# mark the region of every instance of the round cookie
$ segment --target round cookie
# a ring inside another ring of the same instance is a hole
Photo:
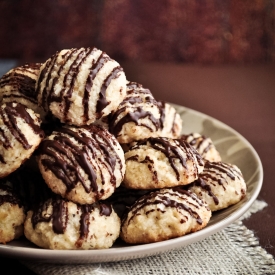
[[[120,237],[127,243],[133,244],[158,242],[173,238],[179,237],[202,229],[208,224],[211,216],[211,212],[207,206],[206,203],[199,199],[194,193],[178,188],[165,188],[148,194],[139,199],[129,210],[122,222],[121,232]]]
[[[24,227],[24,233],[27,239],[38,246],[44,248],[56,250],[64,249],[67,250],[73,249],[78,250],[99,249],[110,248],[119,235],[121,222],[117,215],[110,205],[101,203],[96,203],[92,205],[80,205],[58,198],[54,198],[48,200],[37,209],[28,211]]]
[[[126,96],[115,111],[110,115],[110,119],[109,128],[110,132],[114,134],[117,139],[120,143],[129,143],[133,141],[145,139],[151,137],[158,137],[161,125],[161,120],[162,108],[155,99],[149,89],[144,88],[142,85],[135,82],[127,82],[127,91]]]
[[[126,170],[123,185],[128,188],[137,189],[155,189],[189,184],[198,178],[199,173],[203,171],[204,164],[203,160],[196,150],[190,145],[182,140],[162,137],[150,138],[146,140],[138,142],[129,149],[125,154]]]
[[[50,188],[53,192],[76,203],[83,204],[90,204],[96,201],[108,198],[121,183],[125,173],[125,166],[124,153],[120,145],[113,135],[103,128],[95,125],[81,127],[65,126],[54,132],[48,137],[43,140],[39,149],[38,158],[38,165],[43,177]]]
[[[181,135],[181,137],[180,138],[186,141],[196,149],[201,155],[205,160],[216,162],[221,161],[221,157],[215,146],[210,138],[205,136],[198,133],[192,133],[185,135]]]
[[[8,175],[14,171],[24,162],[29,159],[44,137],[44,133],[40,127],[41,121],[38,114],[36,114],[30,109],[20,103],[10,102],[0,105],[0,179]]]
[[[229,206],[237,203],[245,197],[247,188],[242,174],[239,168],[235,165],[229,163],[221,162],[210,162],[206,161],[203,172],[199,175],[199,179],[192,183],[188,189],[197,194],[197,196],[204,200],[212,211],[215,211],[229,207]]]
[[[182,124],[180,116],[178,115],[173,107],[166,103],[156,101],[149,89],[144,88],[142,85],[135,82],[131,82],[127,81],[127,92],[126,96],[115,111],[110,116],[109,129],[121,144],[130,143],[134,141],[146,139],[150,137],[156,137],[160,136],[175,137],[179,135],[181,131],[181,126]]]
[[[4,103],[7,102],[17,102],[25,105],[29,108],[33,110],[34,112],[39,114],[41,119],[44,120],[45,114],[43,108],[39,107],[38,104],[35,91],[35,87],[39,71],[42,64],[38,63],[32,63],[30,64],[26,64],[12,69],[2,76],[0,80],[0,102]]]
[[[4,181],[3,178],[0,182],[0,243],[6,244],[7,243],[22,236],[24,231],[23,232],[23,227],[25,219],[25,214],[23,205],[21,200],[17,193],[13,188],[12,184],[8,181]]]
[[[121,66],[104,52],[96,48],[74,48],[72,49],[65,49],[55,54],[44,63],[41,67],[36,87],[36,91],[39,105],[43,107],[45,111],[49,111],[62,122],[67,124],[79,126],[88,125],[103,116],[107,116],[111,111],[115,110],[126,94],[126,79],[125,74]]]

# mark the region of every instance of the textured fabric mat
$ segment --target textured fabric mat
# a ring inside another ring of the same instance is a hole
[[[137,275],[147,275],[151,274],[164,275],[180,274],[195,275],[262,275],[275,274],[275,262],[273,256],[269,254],[260,246],[258,241],[253,232],[243,225],[242,220],[248,218],[252,214],[263,209],[267,204],[262,201],[256,200],[249,210],[238,220],[221,231],[201,241],[179,249],[155,256],[150,257],[119,262],[114,262],[98,264],[87,264],[69,265],[49,264],[26,261],[22,262],[26,266],[39,275],[57,275],[61,274],[78,275],[122,275],[126,274]]]

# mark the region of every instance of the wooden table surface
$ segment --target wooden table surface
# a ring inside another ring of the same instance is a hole
[[[275,65],[245,65],[241,66],[229,65],[183,65],[152,63],[148,64],[136,63],[122,63],[128,80],[139,82],[145,87],[150,89],[156,99],[163,100],[185,106],[207,114],[225,123],[233,128],[246,138],[257,151],[263,164],[264,174],[264,182],[258,199],[265,201],[268,205],[265,209],[253,215],[243,223],[252,230],[259,239],[260,245],[275,257],[275,188],[274,184],[275,158]],[[24,274],[34,274],[15,259],[8,259],[0,255],[3,274],[18,274],[18,269]]]

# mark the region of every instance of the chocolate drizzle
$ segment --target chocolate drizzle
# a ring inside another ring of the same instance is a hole
[[[27,139],[25,135],[18,126],[16,118],[20,117],[30,126],[34,133],[38,135],[42,138],[44,137],[44,133],[41,129],[39,125],[37,125],[26,109],[26,107],[19,103],[8,102],[0,108],[0,115],[5,126],[6,126],[17,141],[22,144],[23,148],[27,150],[33,147],[32,146]],[[0,129],[0,134],[3,145],[3,147],[7,149],[13,147],[10,141],[3,130],[4,129]],[[0,160],[2,163],[6,163],[2,155]]]
[[[182,166],[186,169],[187,169],[186,159],[184,158],[182,153],[179,147],[176,146],[171,144],[168,139],[160,138],[150,138],[149,141],[152,147],[157,150],[162,152],[168,159],[171,166],[176,174],[178,180],[180,179],[180,175],[178,170],[175,164],[175,159],[179,160]],[[183,148],[187,149],[186,148],[186,144],[183,143]],[[187,154],[187,157],[189,158],[192,156]]]
[[[16,191],[13,187],[6,185],[2,182],[0,182],[0,190],[5,192],[7,194],[1,195],[0,196],[0,205],[4,204],[5,203],[9,203],[15,205],[19,205],[19,207],[22,207],[22,202]]]
[[[68,112],[72,103],[71,99],[74,89],[75,82],[80,71],[81,66],[87,59],[92,50],[90,48],[86,49],[81,48],[77,53],[75,59],[72,63],[63,80],[63,88],[61,92],[60,93],[60,99],[56,100],[61,102],[61,98],[63,98],[65,105],[64,113],[65,121],[66,122],[68,114]],[[51,97],[52,101],[54,97]]]
[[[137,125],[145,127],[151,131],[152,132],[156,129],[159,129],[159,120],[154,117],[151,112],[147,111],[144,111],[142,107],[137,107],[135,111],[131,112],[129,112],[121,119],[116,123],[112,122],[117,119],[116,118],[115,116],[119,116],[118,115],[126,110],[126,107],[125,107],[121,109],[112,117],[112,120],[110,124],[110,132],[117,136],[120,132],[121,131],[124,124],[131,122],[135,123]],[[155,127],[155,129],[153,129],[152,127],[147,124],[141,122],[140,119],[145,119],[143,118],[148,118],[152,123]]]
[[[46,112],[48,109],[49,97],[47,89],[48,91],[49,87],[49,82],[52,78],[51,73],[54,66],[54,64],[58,56],[58,51],[55,56],[54,54],[50,59],[49,58],[46,62],[42,70],[41,71],[37,81],[36,93],[35,91],[37,98],[40,92],[41,94],[41,100],[40,104],[44,109]],[[44,82],[44,86],[42,90],[42,81]],[[54,80],[51,82],[54,83]]]
[[[60,199],[61,200],[54,200],[53,203],[52,221],[53,227],[53,231],[58,234],[63,234],[67,226],[68,218],[68,209],[66,206],[66,205],[65,201]]]
[[[212,197],[215,204],[217,205],[219,204],[219,200],[212,191],[211,186],[208,184],[206,182],[203,178],[203,175],[193,183],[195,186],[199,186],[203,189],[208,193],[208,195]]]
[[[111,205],[110,205],[106,203],[101,203],[99,204],[100,210],[100,215],[103,216],[110,216],[112,212],[112,208]]]
[[[4,148],[7,149],[10,147],[11,147],[11,145],[8,137],[5,135],[5,131],[4,130],[0,128],[0,130],[1,142]],[[2,155],[0,155],[0,160],[2,163],[6,163]],[[0,116],[4,117],[3,116],[3,113],[1,109],[0,110]]]
[[[36,78],[38,74],[39,69],[41,65],[40,63],[30,63],[32,64],[27,64],[20,67],[17,67],[6,74],[0,79],[0,89],[4,88],[8,86],[11,88],[10,93],[2,95],[4,96],[2,97],[8,97],[15,96],[15,93],[19,93],[21,95],[16,95],[30,100],[36,103],[37,103],[37,101],[35,95],[35,90]]]
[[[51,220],[51,216],[48,212],[47,214],[47,208],[48,210],[50,203],[51,205],[51,200],[47,200],[47,201],[43,203],[41,202],[39,206],[37,208],[33,209],[33,214],[31,218],[31,221],[32,223],[34,229],[36,225],[41,222],[48,222]],[[54,209],[53,210],[54,212]]]
[[[142,85],[135,82],[129,82],[127,85],[127,94],[124,100],[120,104],[116,112],[113,113],[110,117],[109,126],[110,124],[110,132],[117,136],[119,135],[124,125],[131,122],[136,125],[144,127],[148,129],[152,132],[158,131],[163,128],[163,122],[165,118],[165,111],[164,113],[165,104],[162,102],[157,102],[154,98],[149,90],[142,87]],[[144,105],[150,108],[157,108],[159,112],[159,116],[158,118],[153,115],[152,111],[149,111],[144,108]],[[146,122],[145,118],[147,118],[151,123]]]
[[[77,246],[81,246],[84,239],[86,239],[88,235],[89,231],[90,219],[89,221],[90,215],[90,213],[93,209],[94,208],[90,205],[84,205],[79,207],[81,211],[80,224],[80,234],[79,238],[77,242]]]
[[[158,105],[160,114],[160,120],[159,118],[160,124],[160,128],[162,129],[164,128],[165,112],[165,105],[166,103],[162,101],[161,101],[157,103],[159,104]],[[173,123],[175,120],[174,118]],[[172,129],[174,128],[173,126]]]
[[[110,104],[110,102],[106,100],[106,91],[112,80],[119,77],[121,71],[123,71],[122,67],[118,66],[117,68],[116,66],[104,81],[101,87],[99,94],[99,98],[97,102],[96,109],[96,111],[99,115],[100,118],[101,116],[100,114],[105,107]]]
[[[41,154],[45,154],[49,156],[55,160],[47,159],[42,159],[42,163],[45,167],[53,172],[57,178],[59,178],[66,185],[68,193],[76,186],[77,182],[81,182],[86,192],[97,191],[97,185],[96,181],[97,177],[95,171],[90,162],[87,152],[87,145],[86,143],[83,149],[76,146],[73,143],[68,137],[64,136],[56,136],[54,140],[44,140],[41,145]],[[86,186],[84,179],[78,171],[78,166],[82,167],[85,172],[88,176],[91,184],[91,186]],[[63,158],[59,156],[61,155],[65,156],[72,163],[65,162]],[[73,158],[71,155],[70,151],[75,153]],[[69,175],[73,173],[74,177]]]
[[[228,183],[229,185],[228,178],[229,178],[234,181],[236,180],[236,177],[241,178],[242,176],[239,172],[239,171],[235,169],[233,165],[227,163],[221,162],[211,162],[207,161],[206,160],[205,165],[203,172],[199,175],[199,179],[197,180],[193,183],[195,186],[199,186],[207,192],[209,196],[213,198],[215,204],[217,205],[219,204],[219,200],[215,195],[212,190],[212,187],[216,186],[216,184],[221,185],[224,190],[224,192],[227,188]]]
[[[68,201],[57,197],[46,201],[33,211],[32,220],[33,229],[39,223],[44,222],[48,223],[52,222],[52,228],[54,233],[59,234],[64,234],[67,228],[69,217],[71,215],[70,210],[70,206]],[[106,203],[96,203],[98,204],[86,205],[76,205],[80,216],[79,223],[79,238],[75,244],[80,247],[85,239],[88,237],[89,232],[90,220],[90,216],[95,209],[98,208],[101,216],[110,216],[112,212],[112,206]]]
[[[34,228],[39,223],[44,222],[48,222],[52,221],[52,225],[53,231],[57,234],[63,234],[67,226],[68,218],[68,208],[67,203],[65,200],[56,198],[48,200],[40,205],[40,206],[33,210],[33,214],[31,219],[33,227]],[[49,211],[50,205],[52,205],[52,211]]]
[[[204,163],[201,157],[191,145],[184,141],[179,139],[173,139],[173,143],[172,140],[168,138],[160,137],[155,138],[150,138],[146,140],[137,142],[130,150],[133,150],[137,149],[146,144],[151,147],[158,151],[162,152],[167,158],[171,166],[175,173],[178,181],[180,179],[180,175],[175,161],[179,161],[182,166],[186,169],[188,169],[187,160],[191,160],[192,162],[197,163],[198,161],[198,165],[203,166]],[[131,160],[134,161],[139,161],[137,157],[132,157]],[[198,175],[198,167],[194,164],[195,170]]]
[[[205,135],[194,134],[196,133],[192,133],[187,135],[182,135],[181,138],[182,139],[186,141],[191,145],[203,156],[212,148],[213,148],[213,144],[210,139],[204,136]],[[207,146],[204,145],[207,144]]]
[[[181,189],[174,188],[176,189],[171,189],[156,191],[143,196],[139,199],[137,201],[130,209],[128,213],[128,221],[127,219],[127,215],[124,217],[122,223],[126,223],[126,220],[129,225],[135,217],[140,214],[140,211],[148,206],[156,206],[160,204],[164,205],[167,208],[176,208],[180,213],[182,209],[183,210],[189,213],[190,216],[196,219],[197,223],[201,225],[203,222],[200,216],[196,210],[203,206],[202,202],[195,196],[191,192]],[[157,211],[160,209],[157,207],[149,211],[152,212]]]
[[[230,178],[232,179],[230,180],[235,180],[235,175],[236,171],[233,167],[232,165],[222,162],[211,162],[207,161],[205,165],[205,169],[213,169],[217,172],[224,173]]]
[[[77,207],[81,210],[80,221],[80,235],[78,240],[77,241],[77,246],[81,246],[83,242],[88,236],[89,232],[90,220],[90,214],[94,211],[95,207],[95,205],[82,205]],[[99,209],[100,215],[103,216],[110,216],[112,212],[112,206],[106,203],[98,203],[97,206]]]
[[[71,123],[70,113],[73,103],[72,97],[75,92],[82,97],[83,113],[83,122],[86,123],[90,118],[90,97],[94,94],[93,88],[95,79],[107,62],[112,61],[112,59],[105,53],[95,48],[84,48],[76,49],[74,48],[62,54],[58,52],[49,59],[44,66],[40,74],[36,91],[37,95],[40,95],[43,108],[47,111],[51,104],[55,102],[63,105],[64,110],[62,114],[62,122]],[[103,80],[99,88],[94,88],[99,90],[94,92],[99,95],[98,96],[96,107],[97,118],[101,118],[103,109],[111,103],[106,98],[106,91],[112,80],[118,78],[123,70],[119,65],[111,70]],[[84,65],[90,65],[88,74],[84,85],[83,90],[79,90],[79,84],[77,80]],[[97,53],[101,53],[97,59],[96,58]],[[63,80],[60,80],[62,75],[64,75]],[[61,90],[58,89],[61,85]]]
[[[18,94],[12,93],[8,95],[6,94],[3,95],[3,102],[9,102],[11,101],[20,102],[20,99],[23,99],[32,103],[33,104],[37,105],[37,100],[34,98],[29,97],[24,95],[25,94]]]
[[[147,166],[149,170],[152,174],[152,179],[153,181],[157,181],[157,172],[154,168],[154,161],[148,156],[146,156],[144,160],[139,163],[147,163]],[[132,157],[128,159],[135,159]]]
[[[111,135],[101,127],[96,125],[81,129],[79,128],[70,128],[62,127],[59,131],[54,133],[54,138],[42,141],[40,149],[40,155],[49,157],[42,157],[41,163],[48,169],[52,171],[56,177],[60,179],[67,186],[67,192],[70,192],[79,181],[87,193],[94,192],[100,197],[100,191],[98,188],[97,181],[98,177],[97,173],[101,174],[102,185],[105,181],[105,178],[100,168],[102,164],[108,171],[110,175],[111,185],[116,186],[116,179],[114,171],[118,163],[122,169],[122,163],[113,146]],[[89,180],[90,184],[88,187],[86,181],[79,171],[79,169],[83,169]]]
[[[9,75],[5,77],[4,75],[0,83],[0,88],[2,88],[8,85],[12,86],[13,90],[14,91],[18,91],[24,95],[31,97],[34,97],[34,93],[36,80],[26,75],[22,75],[17,73],[13,73],[12,77]]]

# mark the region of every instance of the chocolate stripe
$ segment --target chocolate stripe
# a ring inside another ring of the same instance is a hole
[[[163,128],[163,125],[165,117],[165,109],[164,111],[165,104],[162,102],[157,102],[154,98],[149,90],[142,87],[142,85],[135,82],[129,82],[127,85],[127,94],[123,101],[120,104],[116,111],[110,116],[110,120],[109,127],[110,125],[110,130],[117,138],[124,125],[131,122],[138,126],[142,126],[147,128],[152,132],[158,131],[158,130]],[[159,118],[156,118],[151,111],[145,111],[142,105],[140,104],[144,105],[157,108],[159,113]],[[146,123],[145,120],[146,117],[151,123]],[[131,107],[128,106],[131,105]]]
[[[139,211],[146,207],[146,206],[162,204],[166,207],[169,207],[178,209],[182,209],[188,212],[191,217],[195,218],[198,224],[202,224],[202,220],[198,213],[191,208],[188,204],[193,205],[197,209],[202,206],[198,199],[187,191],[183,190],[180,191],[176,190],[172,192],[170,191],[163,191],[165,192],[158,191],[149,193],[148,195],[144,195],[142,198],[138,199],[136,203],[131,207],[130,212],[132,215],[128,220],[128,225],[135,216],[139,215]],[[126,217],[124,217],[122,223],[126,222]],[[192,199],[192,202],[188,201],[191,200],[185,197],[186,196]],[[176,195],[177,199],[171,197]],[[180,201],[186,201],[184,203]]]
[[[61,96],[62,98],[62,93],[61,91],[59,96],[58,96],[54,94],[55,88],[55,87],[57,84],[62,71],[64,70],[64,74],[66,74],[65,69],[65,65],[66,65],[68,61],[75,52],[78,49],[74,49],[70,51],[68,51],[62,55],[63,61],[62,65],[59,68],[57,73],[57,77],[54,77],[52,81],[52,85],[53,86],[49,87],[49,95],[47,101],[47,105],[49,106],[51,102],[60,102],[62,101]]]
[[[51,73],[54,66],[56,60],[58,56],[58,54],[56,54],[56,55],[49,60],[48,60],[39,77],[38,82],[38,92],[35,93],[41,93],[41,105],[43,106],[44,110],[48,110],[48,104],[47,106],[49,95],[48,87],[51,77]],[[41,89],[41,82],[45,79],[44,87],[42,91],[40,91]],[[47,78],[46,76],[47,74]]]
[[[60,199],[61,200],[57,200],[53,201],[53,205],[52,220],[53,231],[57,234],[62,234],[64,233],[67,226],[68,220],[68,206],[66,202],[65,201]]]
[[[51,159],[42,159],[42,163],[45,167],[53,172],[57,178],[59,178],[66,186],[68,193],[76,186],[79,180],[87,193],[93,190],[93,191],[97,191],[96,174],[87,157],[87,152],[81,150],[72,143],[69,138],[62,136],[58,136],[53,140],[43,140],[41,147],[41,153],[51,157]],[[78,166],[84,169],[88,176],[91,184],[90,186],[86,186],[85,181],[82,177],[78,170]],[[73,150],[75,154],[75,161],[71,156]],[[74,174],[73,179],[67,175]],[[67,161],[70,160],[71,164]]]
[[[106,91],[112,80],[117,78],[120,76],[120,72],[124,71],[123,70],[122,67],[118,66],[119,67],[115,67],[112,71],[106,78],[103,83],[100,90],[99,96],[96,107],[96,111],[99,115],[105,107],[110,104],[110,102],[106,100]]]
[[[81,66],[86,59],[87,58],[87,54],[90,52],[90,48],[87,49],[81,48],[77,53],[74,60],[70,66],[70,67],[63,80],[63,85],[64,89],[62,90],[61,95],[65,103],[64,118],[65,122],[67,120],[68,112],[70,108],[72,102],[70,99],[72,95],[76,79],[78,74]]]
[[[102,183],[104,186],[105,176],[101,168],[99,167],[105,166],[110,175],[111,185],[116,186],[116,178],[114,174],[117,162],[122,169],[122,163],[113,146],[112,143],[113,142],[107,132],[99,127],[95,126],[91,126],[90,131],[92,137],[87,136],[85,132],[77,129],[73,130],[65,127],[60,129],[58,133],[56,133],[53,140],[45,140],[41,142],[40,155],[46,155],[50,158],[43,158],[41,162],[45,167],[53,172],[67,187],[67,192],[70,192],[80,181],[87,193],[100,191],[97,184],[97,173],[100,173]],[[90,181],[90,186],[87,186],[85,180],[79,172],[79,167],[84,170]],[[99,158],[99,155],[104,155],[104,158]],[[91,158],[96,161],[92,163]],[[66,176],[68,175],[75,175],[72,177]]]
[[[11,145],[9,138],[5,135],[5,131],[1,128],[0,129],[1,143],[5,149],[7,149],[12,146]],[[4,109],[0,108],[0,117],[2,117],[2,119],[5,125],[8,127],[9,126],[5,124],[8,122],[6,122],[3,110]],[[3,155],[2,158],[2,163],[6,163],[4,161]]]
[[[119,120],[120,121],[115,122],[120,114],[121,113],[125,111],[126,111],[127,107],[124,107],[120,109],[111,117],[110,127],[110,131],[116,136],[118,136],[124,125],[125,124],[131,122],[135,123],[137,125],[145,127],[151,131],[156,131],[159,127],[159,119],[156,119],[152,113],[148,111],[144,111],[142,107],[136,107],[134,111],[130,112],[129,112]],[[152,123],[155,127],[155,129],[154,129],[150,126],[141,122],[140,119],[145,119],[143,118],[148,118]]]
[[[20,99],[24,99],[28,101],[34,103],[32,104],[37,104],[37,100],[33,98],[28,97],[22,94],[18,95],[20,94],[16,94],[12,93],[8,95],[4,95],[3,98],[3,102],[5,98],[6,99],[10,98],[13,99],[15,98]],[[17,92],[15,91],[10,91],[13,92]]]
[[[0,83],[0,88],[2,88],[6,86],[10,86],[17,89],[14,89],[27,96],[34,98],[35,96],[35,86],[36,80],[28,76],[24,75],[20,75],[16,73],[12,76],[11,76]]]
[[[100,70],[104,65],[104,64],[110,60],[110,57],[105,53],[103,51],[97,60],[97,61],[93,63],[90,69],[90,72],[87,78],[85,86],[85,90],[83,100],[84,112],[84,116],[87,121],[89,117],[89,99],[93,85],[93,82],[96,76]]]
[[[205,167],[207,169],[214,169],[223,173],[224,173],[233,180],[235,180],[234,172],[233,171],[232,167],[225,163],[219,162],[208,162],[210,161],[206,162]]]
[[[26,150],[31,148],[33,146],[29,144],[27,139],[23,132],[18,128],[17,124],[16,117],[20,117],[25,120],[25,121],[33,130],[35,134],[39,134],[43,138],[44,134],[40,127],[34,123],[34,121],[27,111],[24,105],[18,103],[14,106],[13,107],[14,103],[10,102],[6,104],[3,114],[1,111],[1,115],[3,119],[4,123],[12,134],[22,145]],[[7,118],[8,119],[5,118],[4,113],[5,111]]]

